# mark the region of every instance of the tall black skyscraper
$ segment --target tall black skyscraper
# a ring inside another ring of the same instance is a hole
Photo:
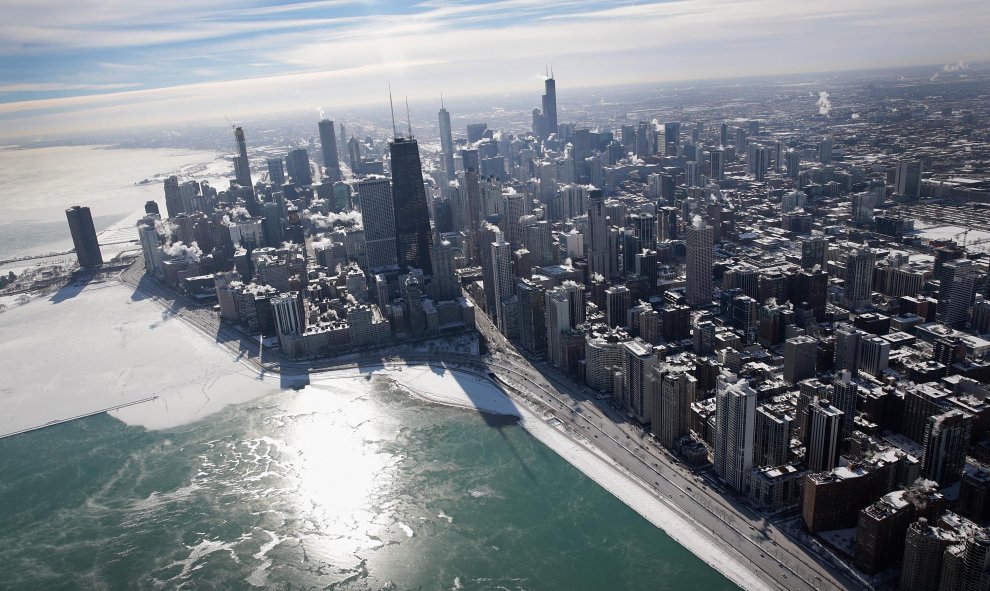
[[[397,137],[390,143],[392,186],[398,265],[404,270],[411,268],[420,268],[425,275],[432,275],[432,266],[430,258],[432,239],[428,207],[417,140],[411,137]]]
[[[558,125],[557,110],[557,102],[555,86],[555,80],[552,76],[545,80],[545,93],[542,98],[542,105],[545,121],[547,135],[552,134],[557,132]]]
[[[326,175],[331,183],[342,180],[338,156],[338,152],[334,124],[331,120],[323,119],[318,124],[321,143],[321,148],[323,156],[323,163],[326,170]]]
[[[235,175],[237,183],[241,186],[251,188],[253,185],[250,172],[244,130],[240,127],[236,127],[234,133],[238,151],[238,155],[235,159]]]
[[[66,215],[78,260],[81,267],[96,267],[103,263],[97,236],[89,207],[73,206],[66,210]]]
[[[548,72],[548,76],[545,81],[545,92],[542,98],[542,109],[534,109],[533,116],[533,133],[539,137],[544,138],[557,132],[558,125],[557,112],[557,105],[555,83],[552,73]]]

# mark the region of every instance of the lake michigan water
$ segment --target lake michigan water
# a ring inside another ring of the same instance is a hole
[[[0,441],[0,588],[21,589],[395,589],[588,589],[735,589],[733,584],[529,435],[511,419],[417,401],[383,383],[344,382],[339,386],[286,391],[224,410],[191,425],[153,432],[100,415]]]
[[[231,407],[184,426],[154,432],[101,415],[0,440],[0,589],[32,590],[121,589],[504,589],[511,590],[732,589],[736,586],[531,436],[511,419],[417,401],[383,383],[348,380],[298,391],[286,390]],[[0,179],[8,189],[0,198],[0,256],[49,245],[64,226],[64,206],[89,203],[101,224],[125,217],[159,194],[160,185],[134,186],[140,179],[184,170],[206,178],[230,166],[215,154],[154,150],[112,150],[80,147],[0,152]],[[46,395],[40,391],[9,392],[13,397]],[[72,314],[71,308],[53,308],[55,314]],[[44,181],[31,182],[28,174],[44,175]],[[14,225],[28,234],[13,234]]]

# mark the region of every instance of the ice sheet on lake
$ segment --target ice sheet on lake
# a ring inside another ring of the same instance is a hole
[[[255,370],[237,360],[231,351],[210,341],[148,299],[131,299],[133,291],[124,285],[93,285],[57,303],[45,297],[7,311],[0,319],[0,358],[4,359],[4,382],[0,389],[0,435],[156,396],[156,400],[113,411],[113,415],[128,423],[157,429],[175,426],[206,416],[232,403],[248,400],[279,388],[278,376],[261,378]]]

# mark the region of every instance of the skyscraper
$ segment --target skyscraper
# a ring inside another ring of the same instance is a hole
[[[894,193],[905,197],[916,202],[920,198],[920,194],[922,177],[922,164],[918,161],[906,161],[898,163],[895,174],[895,184]]]
[[[659,395],[654,398],[651,422],[651,429],[665,447],[673,448],[677,439],[688,434],[690,426],[691,404],[695,401],[698,380],[692,375],[693,367],[689,365],[675,365],[663,363],[653,368],[651,378],[654,390]]]
[[[656,356],[651,345],[638,338],[622,343],[623,375],[623,400],[626,401],[628,410],[632,412],[640,423],[645,423],[650,421],[653,409],[647,393],[651,373],[656,361]]]
[[[590,274],[598,274],[607,280],[611,278],[614,272],[612,259],[608,245],[608,225],[606,221],[607,215],[602,190],[592,190],[589,197],[589,210],[588,215],[589,237],[587,243],[589,268]]]
[[[549,72],[545,82],[545,92],[542,98],[542,109],[534,109],[533,116],[533,134],[545,140],[549,135],[557,133],[558,127],[557,108],[555,80]]]
[[[515,280],[512,269],[511,260],[511,248],[509,243],[503,239],[502,231],[496,231],[495,241],[490,244],[489,254],[491,261],[495,294],[495,305],[497,325],[502,334],[509,334],[508,325],[515,320],[508,318],[504,308],[505,301],[512,297]]]
[[[784,379],[793,385],[806,378],[814,377],[817,358],[817,341],[812,337],[804,335],[785,340],[784,369]]]
[[[722,180],[724,177],[724,150],[720,149],[712,149],[710,152],[710,178],[714,180]]]
[[[965,327],[969,318],[969,311],[974,299],[979,272],[977,267],[972,260],[963,258],[943,263],[939,274],[940,284],[937,309],[938,317],[949,327],[960,329]]]
[[[66,209],[66,215],[75,250],[80,267],[89,268],[102,265],[103,261],[91,213],[89,208],[76,205]]]
[[[164,182],[164,187],[166,210],[169,218],[175,217],[182,213],[187,212],[184,208],[182,195],[177,176],[172,175],[166,178]]]
[[[737,380],[733,374],[721,374],[718,379],[716,398],[714,464],[715,472],[739,492],[745,492],[748,484],[748,474],[752,468],[754,451],[755,418],[757,394],[745,379]]]
[[[386,178],[379,176],[365,178],[357,184],[357,190],[361,205],[361,213],[368,258],[368,271],[397,264],[396,236],[391,185]]]
[[[249,161],[247,154],[246,142],[244,132],[241,127],[236,127],[234,132],[238,153],[235,159],[235,177],[236,181],[240,186],[249,188],[253,186],[251,178]]]
[[[398,263],[402,269],[420,268],[426,276],[432,275],[432,265],[430,259],[432,236],[428,207],[417,140],[411,137],[395,137],[390,143],[393,207],[395,215],[396,242]]]
[[[845,298],[847,305],[853,309],[868,306],[872,300],[873,274],[876,261],[875,253],[870,249],[854,249],[848,253],[846,257]]]
[[[279,158],[269,158],[266,160],[269,176],[269,184],[274,188],[280,188],[285,182],[285,171],[283,161]]]
[[[806,445],[806,459],[808,467],[811,472],[820,472],[830,470],[836,466],[838,462],[841,427],[843,412],[826,401],[817,401],[809,406],[810,423]]]
[[[924,438],[924,454],[922,460],[922,474],[925,478],[936,481],[942,486],[949,486],[960,479],[966,459],[966,455],[969,445],[973,419],[972,415],[953,409],[928,418]]]
[[[342,175],[340,169],[334,123],[332,120],[324,119],[318,123],[324,167],[326,170],[327,177],[331,183],[342,180]]]
[[[442,106],[438,113],[442,156],[444,172],[448,181],[455,180],[454,152],[450,116],[449,112]]]
[[[297,148],[289,151],[286,157],[286,169],[290,177],[297,187],[308,186],[312,185],[313,181],[308,152],[302,148]]]
[[[696,216],[691,225],[687,230],[686,241],[687,258],[686,279],[686,294],[688,303],[693,306],[706,306],[711,304],[713,291],[713,228],[705,223],[701,218]]]

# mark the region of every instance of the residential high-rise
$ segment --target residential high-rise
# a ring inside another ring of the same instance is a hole
[[[692,306],[707,306],[711,304],[713,292],[713,229],[699,217],[695,217],[686,234],[687,265],[686,270],[686,293],[688,304]]]
[[[396,242],[398,263],[402,269],[420,268],[426,276],[432,275],[432,267],[429,256],[432,238],[428,206],[417,141],[412,137],[396,137],[390,143],[393,207],[395,215]]]
[[[756,405],[757,394],[745,379],[737,379],[733,374],[721,374],[718,379],[716,394],[714,465],[715,472],[737,491],[745,492],[748,485],[749,473],[753,465]]]
[[[286,292],[273,297],[270,301],[278,337],[281,344],[284,336],[291,335],[298,335],[302,333],[305,327],[303,318],[300,309],[300,300],[298,292]]]
[[[246,142],[244,132],[241,127],[236,127],[234,131],[238,154],[235,158],[235,177],[236,181],[240,186],[249,188],[253,187],[250,171],[250,165],[247,153]]]
[[[623,343],[622,347],[623,359],[623,400],[627,403],[627,408],[641,424],[650,422],[653,408],[647,392],[651,373],[656,361],[656,356],[651,345],[638,338]]]
[[[597,189],[590,192],[589,198],[588,227],[589,236],[586,243],[588,252],[589,272],[593,275],[600,275],[607,280],[611,278],[614,272],[614,263],[612,259],[608,242],[608,226],[605,202],[602,191]]]
[[[817,361],[817,341],[812,337],[804,335],[785,340],[784,367],[783,375],[785,380],[795,386],[799,381],[814,377]]]
[[[940,284],[937,310],[939,319],[948,326],[959,329],[965,328],[969,319],[969,312],[974,300],[979,273],[978,269],[972,260],[963,258],[943,263],[939,274]]]
[[[297,187],[312,186],[313,182],[308,152],[303,148],[298,148],[290,150],[286,156],[286,169],[290,178],[294,182]]]
[[[785,407],[771,404],[764,404],[756,409],[754,446],[755,450],[753,464],[755,468],[764,466],[775,467],[787,463],[789,457],[791,426],[794,417]]]
[[[673,448],[679,438],[689,433],[690,426],[691,404],[696,400],[698,380],[693,375],[694,367],[688,364],[675,364],[661,363],[653,368],[651,376],[653,392],[658,392],[654,397],[651,421],[651,429],[664,447]]]
[[[455,179],[454,150],[451,126],[450,114],[442,105],[439,111],[439,124],[443,170],[447,180],[451,181]]]
[[[826,401],[817,401],[808,406],[809,420],[808,438],[806,442],[806,462],[810,471],[814,473],[828,471],[838,465],[841,425],[843,412]]]
[[[266,160],[269,177],[269,184],[274,188],[280,189],[285,182],[285,171],[283,161],[279,158],[268,158]]]
[[[724,150],[720,148],[718,149],[712,149],[710,152],[710,178],[714,180],[724,180]]]
[[[504,309],[506,301],[512,298],[515,281],[512,269],[511,258],[511,245],[504,239],[501,231],[496,230],[495,241],[489,245],[489,255],[491,259],[496,317],[497,325],[502,334],[508,335],[510,331],[509,326],[516,318],[509,318]]]
[[[920,161],[905,161],[898,163],[895,174],[895,182],[894,193],[903,196],[912,201],[917,201],[920,197],[922,174],[922,165]]]
[[[564,339],[561,334],[570,330],[585,322],[585,307],[583,287],[573,281],[565,281],[561,285],[546,291],[545,304],[548,356],[554,365],[563,369],[561,363],[564,359]]]
[[[847,370],[843,370],[837,374],[833,382],[833,393],[832,400],[833,404],[843,412],[843,417],[840,437],[843,439],[849,437],[853,430],[859,391],[857,384],[851,381],[851,372]]]
[[[909,526],[905,540],[905,547],[900,589],[904,591],[931,591],[938,590],[945,550],[959,541],[952,531],[929,524],[926,519],[920,518]]]
[[[547,351],[547,336],[545,306],[546,289],[525,279],[518,282],[516,288],[519,299],[518,331],[520,343],[525,350],[534,355],[544,355]]]
[[[972,415],[957,409],[953,409],[928,418],[924,438],[924,454],[922,460],[922,474],[925,478],[936,481],[943,486],[949,486],[960,479],[966,459],[966,455],[969,445],[973,419]]]
[[[668,156],[677,156],[680,146],[680,122],[668,122],[664,124],[664,141],[665,147],[664,154]]]
[[[176,176],[173,175],[166,178],[164,182],[164,187],[166,210],[169,218],[175,217],[182,213],[187,213],[184,207],[183,198],[178,179]]]
[[[873,276],[876,260],[875,253],[869,248],[851,250],[846,256],[845,299],[848,306],[854,309],[869,306],[872,300]]]
[[[859,361],[859,369],[864,372],[872,376],[879,378],[888,367],[891,346],[889,341],[873,335],[865,335],[859,341],[857,357]]]
[[[361,147],[360,142],[353,136],[348,139],[346,144],[349,162],[351,170],[354,175],[360,175],[364,174],[363,161],[361,155]]]
[[[391,185],[387,177],[375,176],[361,180],[356,186],[361,205],[361,213],[367,252],[369,271],[397,264],[396,234]]]
[[[606,321],[610,328],[627,326],[627,313],[632,304],[632,298],[630,290],[624,285],[618,285],[606,289]]]
[[[318,124],[324,166],[327,178],[330,183],[336,182],[342,180],[342,176],[340,168],[334,122],[327,119],[322,119]]]
[[[76,254],[80,267],[90,268],[102,265],[103,261],[91,213],[89,208],[76,205],[65,210],[68,223]]]
[[[833,146],[831,138],[825,137],[819,142],[819,159],[820,163],[826,165],[831,164],[832,158],[832,152]]]
[[[450,241],[444,239],[439,236],[434,236],[431,255],[433,274],[429,289],[430,296],[439,301],[452,300],[461,297],[461,291],[455,267],[453,247]]]
[[[160,275],[161,270],[160,266],[164,256],[161,246],[161,240],[156,227],[156,223],[160,218],[157,216],[148,215],[137,222],[137,230],[139,239],[142,249],[142,253],[145,264],[146,273],[148,273],[156,276]]]

